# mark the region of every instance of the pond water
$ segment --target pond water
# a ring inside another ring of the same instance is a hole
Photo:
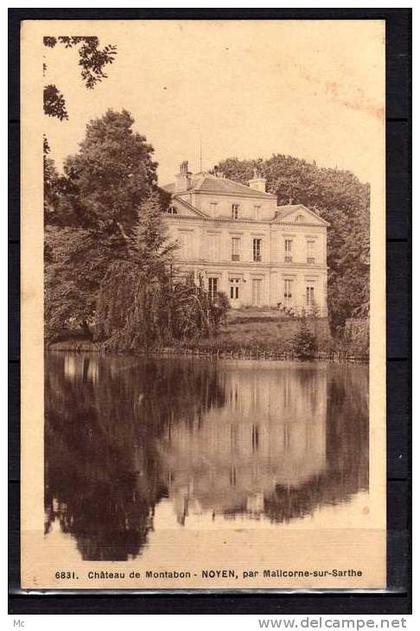
[[[368,490],[368,366],[289,362],[221,361],[190,359],[143,358],[55,352],[46,355],[45,400],[45,537],[70,537],[81,559],[95,561],[121,561],[141,556],[152,546],[159,546],[160,532],[169,527],[179,529],[222,528],[302,528],[310,520],[359,501]]]

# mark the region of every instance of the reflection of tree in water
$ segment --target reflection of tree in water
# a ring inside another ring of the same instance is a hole
[[[345,367],[331,365],[328,369],[328,388],[326,442],[326,457],[327,467],[324,472],[296,488],[288,488],[278,484],[274,490],[264,501],[264,511],[271,520],[281,522],[304,517],[323,505],[336,505],[349,500],[351,496],[359,491],[368,489],[369,453],[368,392],[368,375],[364,367]]]
[[[58,518],[62,531],[72,533],[84,560],[124,560],[139,553],[151,528],[154,506],[167,492],[162,476],[157,447],[160,435],[167,427],[181,418],[190,422],[196,420],[213,407],[224,405],[223,390],[219,387],[216,367],[185,362],[155,361],[139,362],[118,358],[75,355],[49,354],[46,362],[45,482],[46,531],[50,531],[53,521]]]

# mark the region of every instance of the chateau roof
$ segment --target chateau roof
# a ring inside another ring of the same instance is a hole
[[[199,192],[217,194],[221,194],[247,196],[257,198],[273,199],[275,195],[259,191],[224,177],[219,177],[205,173],[199,173],[191,176],[191,185],[186,191],[178,191],[177,194],[181,194],[189,192]],[[170,193],[175,193],[175,184],[172,183],[161,187],[166,191]]]

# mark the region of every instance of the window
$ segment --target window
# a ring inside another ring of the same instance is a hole
[[[232,204],[232,219],[237,220],[239,217],[239,204]]]
[[[215,300],[217,296],[218,286],[218,278],[216,277],[209,277],[208,280],[208,289],[210,300],[213,301]]]
[[[173,214],[174,215],[178,214],[177,209],[173,206],[169,206],[167,210],[168,215],[169,214]]]
[[[260,306],[261,302],[262,292],[262,279],[252,279],[252,304],[255,306]]]
[[[192,231],[179,231],[180,254],[181,258],[189,259],[193,258],[192,245]]]
[[[298,214],[296,217],[295,221],[298,222],[302,222],[304,218],[302,214]]]
[[[315,299],[315,289],[313,284],[312,283],[308,283],[306,287],[306,306],[310,308],[314,307]]]
[[[238,237],[232,237],[232,251],[231,255],[232,261],[239,261],[240,259],[240,238]]]
[[[238,278],[231,278],[230,281],[230,296],[231,300],[238,300],[239,298],[239,289],[240,279]]]
[[[254,205],[254,216],[255,220],[259,220],[260,216],[260,210],[261,206],[259,205]]]
[[[220,233],[212,233],[208,232],[207,235],[208,259],[211,261],[218,261],[220,257],[219,258],[220,244]]]
[[[211,216],[214,217],[216,216],[217,208],[217,202],[211,202],[210,205]]]
[[[261,262],[262,258],[262,253],[261,255],[262,247],[262,239],[260,238],[254,238],[253,241],[253,261],[256,262]]]
[[[314,249],[315,251],[315,240],[307,240],[307,263],[312,264],[316,263],[315,262]]]
[[[292,247],[293,243],[292,239],[285,239],[285,262],[292,262]]]
[[[293,295],[293,280],[291,279],[285,279],[284,282],[284,297],[285,301],[287,304],[291,302]]]

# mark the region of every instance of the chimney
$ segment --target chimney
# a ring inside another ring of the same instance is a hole
[[[257,169],[254,169],[254,176],[248,183],[249,187],[260,192],[266,192],[266,179],[258,174]]]
[[[175,175],[175,192],[180,192],[188,190],[191,185],[191,172],[188,171],[188,161],[183,161],[180,165],[179,169],[179,173]]]

